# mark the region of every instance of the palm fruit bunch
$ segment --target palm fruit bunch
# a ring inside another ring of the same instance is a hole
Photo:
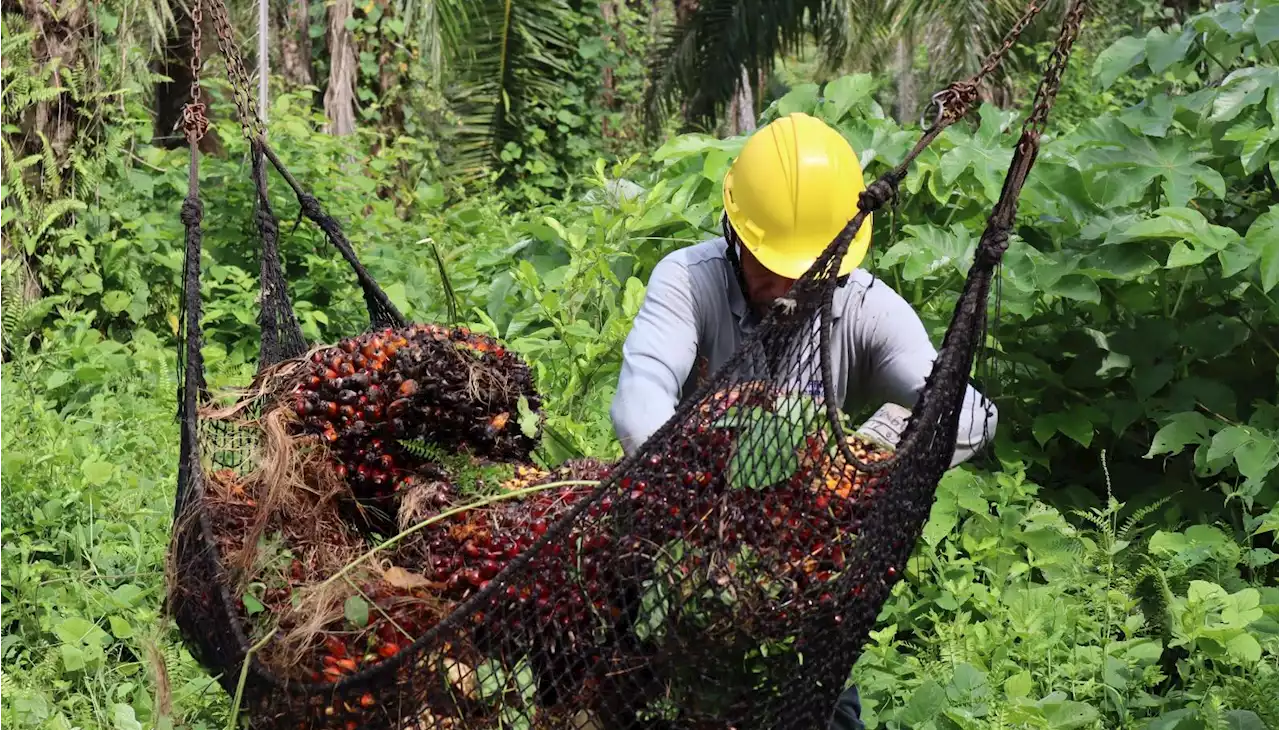
[[[627,576],[620,572],[615,530],[609,518],[615,499],[608,493],[599,496],[571,526],[564,538],[546,545],[494,592],[487,606],[472,618],[479,626],[476,637],[480,652],[498,655],[531,653],[542,701],[551,704],[565,692],[576,692],[590,650],[587,642],[596,628],[616,622],[623,613],[622,582]],[[568,483],[521,499],[501,502],[456,514],[425,530],[400,559],[420,566],[424,576],[438,586],[437,596],[456,606],[487,587],[510,562],[525,554],[558,521],[584,500],[596,497],[595,485]],[[604,482],[609,476],[611,465],[592,459],[575,459],[551,471],[524,467],[502,486],[510,490],[567,482]]]
[[[748,487],[735,484],[730,474],[737,449],[752,447],[742,443],[743,423],[731,417],[731,409],[758,408],[767,412],[783,408],[780,391],[751,382],[709,394],[697,407],[681,437],[631,471],[620,482],[627,500],[619,511],[637,515],[636,544],[681,545],[683,560],[669,569],[668,581],[683,584],[687,575],[705,575],[725,593],[709,610],[726,618],[720,625],[742,627],[747,620],[758,619],[757,628],[770,632],[769,625],[784,631],[788,616],[809,603],[831,600],[834,581],[846,567],[846,561],[871,497],[880,487],[882,476],[860,472],[831,441],[825,428],[805,436],[789,467],[770,473],[763,483]],[[878,462],[891,456],[885,449],[851,434],[845,440],[857,461]],[[782,442],[764,444],[760,458],[771,463],[788,462]]]
[[[574,484],[549,489],[522,499],[500,502],[490,506],[461,512],[419,533],[421,538],[413,542],[413,560],[420,565],[425,576],[441,586],[441,597],[459,601],[482,589],[511,561],[527,550],[561,517],[582,500],[594,494],[595,486]],[[591,556],[611,541],[600,529],[597,534],[585,535],[582,529],[598,524],[611,508],[613,500],[606,494],[598,503],[587,509],[585,519],[574,525],[567,539],[567,546],[549,545],[534,559],[535,569],[529,573],[542,576],[542,585],[520,590],[509,584],[505,593],[521,602],[528,602],[540,609],[548,607],[551,591],[561,588],[564,569],[557,561],[584,559],[580,566],[592,577],[598,572]],[[602,481],[608,478],[611,466],[594,459],[571,460],[552,472],[525,467],[502,486],[511,490],[565,481]],[[555,616],[562,618],[571,615],[567,606],[559,606]]]
[[[462,451],[498,461],[527,462],[538,441],[520,426],[522,412],[540,415],[541,404],[527,364],[492,338],[463,328],[448,328],[433,324],[415,324],[408,327],[367,332],[313,353],[292,389],[292,404],[305,432],[329,445],[338,475],[346,479],[357,501],[385,507],[390,496],[418,481],[440,481],[448,478],[437,465],[409,454],[400,441],[428,441],[452,453]]]

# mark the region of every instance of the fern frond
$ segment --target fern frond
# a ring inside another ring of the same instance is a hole
[[[51,226],[59,221],[63,216],[75,211],[82,211],[88,208],[83,201],[71,198],[62,198],[45,205],[42,210],[43,220],[33,234],[33,238],[40,239]]]
[[[1158,510],[1171,500],[1172,496],[1166,496],[1148,505],[1141,508],[1132,513],[1125,521],[1118,532],[1118,538],[1122,540],[1126,540],[1130,539],[1141,521]]]

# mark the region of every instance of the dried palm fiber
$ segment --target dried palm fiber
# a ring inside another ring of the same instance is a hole
[[[967,376],[985,332],[988,293],[1013,224],[1017,196],[1035,160],[1039,139],[1087,3],[1073,0],[1011,162],[1002,194],[984,231],[935,365],[900,443],[892,454],[878,453],[850,436],[831,394],[830,333],[837,264],[866,215],[893,197],[913,158],[947,126],[964,116],[974,98],[975,78],[956,83],[936,97],[940,113],[902,163],[871,185],[859,201],[860,212],[737,353],[633,456],[609,468],[598,486],[547,492],[541,500],[459,512],[436,523],[342,575],[390,573],[448,605],[442,614],[398,636],[394,653],[335,680],[296,679],[276,670],[256,652],[206,505],[213,489],[205,474],[250,460],[253,447],[222,438],[197,411],[206,400],[200,344],[200,214],[193,144],[192,189],[182,211],[187,228],[180,411],[183,437],[172,556],[175,567],[169,603],[193,653],[232,692],[245,665],[244,706],[254,727],[566,727],[821,728],[929,513],[936,485],[950,463]],[[279,267],[274,220],[261,204],[258,221],[263,235],[263,368],[304,353]],[[374,331],[406,324],[358,262],[334,221],[286,174],[310,219],[317,222],[352,266],[363,287]],[[437,497],[425,483],[392,495],[396,512],[414,520],[418,506]],[[284,170],[260,138],[253,138],[255,182],[265,190],[264,158]],[[455,579],[464,560],[493,561]],[[414,576],[411,580],[384,567],[383,558]],[[1022,21],[997,53],[1007,52]]]

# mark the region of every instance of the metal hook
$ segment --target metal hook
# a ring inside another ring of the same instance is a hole
[[[922,129],[927,129],[937,125],[941,119],[945,111],[945,105],[940,98],[947,93],[949,89],[944,89],[932,95],[929,104],[921,114],[920,119],[920,125]],[[925,113],[930,108],[934,108],[937,110],[934,116],[934,119],[931,125],[926,126],[925,121]]]

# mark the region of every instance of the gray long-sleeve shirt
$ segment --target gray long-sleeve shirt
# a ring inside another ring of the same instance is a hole
[[[675,251],[662,259],[653,271],[640,309],[624,345],[621,373],[611,411],[613,426],[627,456],[633,453],[672,416],[682,396],[695,390],[700,369],[711,374],[730,358],[757,322],[737,281],[722,237]],[[865,405],[891,403],[913,408],[937,354],[917,313],[891,287],[859,268],[835,294],[833,303],[832,366],[838,402],[851,414]],[[994,435],[997,419],[996,406],[970,386],[966,393],[952,466],[966,461]],[[815,361],[803,377],[820,378]]]

